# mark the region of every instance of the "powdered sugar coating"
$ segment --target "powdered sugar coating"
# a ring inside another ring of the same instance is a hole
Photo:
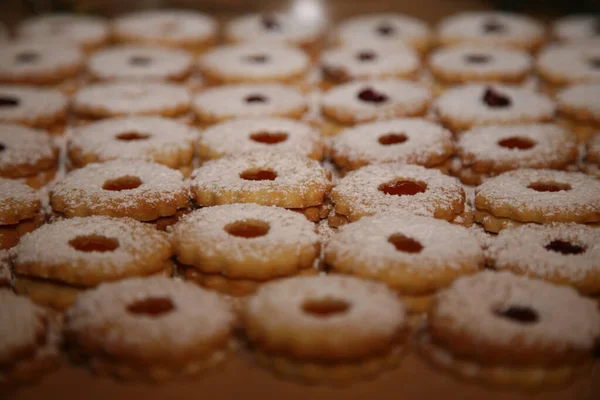
[[[571,218],[577,218],[581,216],[588,216],[594,220],[600,220],[600,181],[590,176],[576,172],[570,172],[541,169],[521,169],[507,172],[486,181],[479,186],[476,191],[476,207],[484,209],[501,207],[510,210],[511,217],[524,217],[528,214],[541,214],[546,221],[554,221],[569,222]],[[562,190],[555,192],[540,192],[527,187],[536,183],[548,183],[571,186],[571,190]],[[506,215],[496,215],[502,217]]]
[[[256,260],[261,260],[266,263],[279,255],[282,249],[294,255],[300,254],[306,247],[315,246],[318,240],[314,224],[306,219],[302,214],[275,207],[269,207],[250,203],[248,204],[231,204],[201,208],[184,217],[172,230],[173,241],[178,242],[177,247],[184,247],[193,246],[200,249],[204,258],[223,257],[229,262],[242,263],[247,259]],[[240,237],[229,234],[225,229],[227,225],[246,220],[255,220],[269,224],[269,231],[263,236],[251,238]]]
[[[423,21],[407,15],[396,13],[374,13],[348,19],[344,21],[338,26],[337,35],[339,40],[345,45],[351,45],[355,44],[368,45],[372,43],[382,45],[407,45],[413,47],[423,47],[427,45],[431,36],[431,32],[429,26]],[[391,27],[391,34],[380,34],[377,29],[382,26]]]
[[[71,75],[76,74],[83,64],[83,54],[77,47],[66,44],[51,44],[42,42],[26,41],[19,41],[1,45],[0,49],[0,80],[7,81],[26,81],[29,79],[35,81],[39,75],[50,76],[53,74],[63,74],[65,70],[72,70]],[[30,56],[34,57],[33,61],[29,60]]]
[[[336,263],[349,262],[359,268],[366,268],[370,271],[375,272],[395,264],[409,270],[415,269],[420,270],[452,269],[456,270],[469,269],[475,272],[483,262],[483,253],[477,241],[466,228],[440,220],[427,217],[413,215],[400,211],[382,213],[371,217],[365,217],[353,223],[340,227],[337,234],[332,237],[327,246],[326,253],[335,253]],[[420,243],[423,247],[421,251],[417,253],[398,251],[394,245],[388,241],[389,237],[396,234],[401,234]]]
[[[600,81],[597,83],[588,83],[576,84],[560,91],[557,95],[557,101],[559,110],[568,112],[568,111],[585,114],[593,119],[600,120]]]
[[[23,236],[16,247],[11,250],[15,272],[28,274],[34,272],[37,277],[48,278],[69,283],[82,284],[81,278],[86,275],[92,275],[95,281],[109,281],[116,280],[133,273],[148,274],[162,270],[171,254],[170,245],[164,233],[157,231],[153,226],[127,218],[116,218],[101,216],[65,219],[43,225],[36,230]],[[111,251],[80,251],[69,244],[75,238],[97,236],[116,240],[119,246]],[[34,271],[30,270],[29,264],[35,264]]]
[[[398,299],[395,293],[382,284],[345,276],[328,275],[324,276],[298,277],[284,279],[263,285],[255,295],[247,301],[244,313],[254,320],[260,321],[260,331],[255,333],[263,337],[276,332],[299,331],[308,332],[309,336],[319,337],[326,341],[323,345],[329,344],[335,346],[332,342],[340,340],[348,341],[342,345],[350,348],[365,340],[374,339],[369,342],[387,342],[405,326],[406,308]],[[309,301],[317,301],[325,299],[342,301],[350,306],[345,312],[332,315],[326,318],[315,316],[303,311],[303,305]],[[351,330],[352,335],[331,335],[330,332],[335,331],[345,332]]]
[[[366,164],[392,162],[403,162],[409,164],[414,164],[431,166],[450,156],[453,148],[452,141],[452,135],[449,131],[438,125],[427,120],[418,118],[407,118],[361,124],[351,128],[346,129],[332,139],[331,150],[334,160],[339,157],[346,158],[350,161],[361,161]],[[389,134],[403,135],[407,138],[404,142],[388,145],[382,144],[379,139]]]
[[[231,20],[225,27],[225,35],[230,41],[237,42],[285,43],[292,45],[298,45],[310,43],[319,39],[323,32],[323,26],[300,19],[291,14],[276,12],[277,13],[249,14]],[[265,21],[272,24],[277,26],[270,29],[266,27]]]
[[[147,10],[130,13],[116,18],[113,23],[113,28],[117,36],[130,41],[149,42],[155,41],[168,43],[176,45],[181,42],[207,41],[216,35],[217,29],[217,24],[214,19],[205,14],[188,10],[163,9],[161,10]]]
[[[581,296],[572,288],[553,285],[542,281],[516,276],[508,272],[483,272],[471,277],[465,277],[455,281],[449,289],[438,295],[433,314],[436,318],[447,318],[452,322],[447,329],[469,335],[475,344],[508,344],[515,340],[526,345],[545,345],[558,343],[562,346],[586,351],[591,349],[600,334],[600,316],[596,302]],[[509,319],[496,316],[494,310],[510,307],[530,307],[537,313],[539,322],[527,324],[516,323]]]
[[[599,36],[598,28],[599,24],[597,15],[589,14],[572,14],[558,19],[554,22],[552,30],[555,38],[561,41],[576,41],[594,38]]]
[[[321,65],[324,70],[339,71],[348,80],[389,77],[398,76],[408,76],[416,73],[420,66],[420,60],[417,54],[408,48],[393,49],[367,45],[360,46],[354,45],[331,49],[326,51],[321,54]],[[375,56],[367,61],[359,59],[362,53]]]
[[[217,338],[226,337],[230,334],[235,318],[228,301],[216,293],[204,290],[192,284],[164,277],[126,279],[116,283],[104,284],[95,289],[87,291],[79,296],[74,306],[67,311],[65,331],[69,336],[88,343],[91,339],[94,349],[111,355],[120,349],[128,354],[144,353],[145,351],[161,349],[160,353],[167,359],[178,359],[191,353],[197,356],[200,349],[205,348],[205,353],[209,354],[215,350],[211,345]],[[132,304],[149,299],[169,299],[173,306],[173,310],[158,317],[130,313],[127,309]]]
[[[44,14],[25,20],[18,28],[18,36],[38,40],[50,39],[57,42],[68,43],[73,43],[83,46],[88,46],[92,47],[107,41],[110,34],[110,30],[107,22],[103,19],[99,17],[77,14],[56,13],[52,14]]]
[[[70,155],[79,158],[93,157],[97,161],[106,161],[116,159],[144,160],[157,162],[175,168],[183,164],[188,164],[192,161],[184,158],[183,153],[193,153],[193,145],[199,134],[196,130],[183,123],[170,119],[151,116],[132,116],[108,119],[81,126],[73,129],[68,145]],[[150,136],[142,140],[119,140],[119,135],[133,133]]]
[[[39,163],[52,164],[56,164],[58,160],[58,151],[51,138],[45,131],[14,124],[0,122],[0,142],[4,147],[0,154],[0,175],[8,174],[21,167],[29,166],[33,166]]]
[[[102,80],[122,79],[127,80],[180,80],[187,76],[191,71],[193,63],[192,55],[182,50],[156,47],[126,45],[105,49],[94,53],[88,61],[87,68],[94,78]]]
[[[357,122],[365,122],[373,120],[413,115],[424,109],[431,100],[432,94],[427,88],[416,83],[405,81],[388,79],[390,80],[371,80],[350,82],[336,87],[325,93],[322,98],[322,106],[325,113],[329,116],[334,112],[347,115]],[[389,100],[379,103],[368,102],[361,100],[358,96],[364,89],[371,89],[386,96]],[[327,108],[334,111],[327,113]]]
[[[309,65],[309,58],[301,51],[295,48],[282,45],[257,43],[246,43],[234,45],[228,45],[217,47],[205,53],[199,60],[200,69],[223,77],[230,80],[246,81],[257,80],[284,80],[305,73]],[[266,57],[264,62],[251,61],[254,56]]]
[[[153,82],[135,83],[116,82],[112,83],[99,83],[86,86],[75,94],[73,104],[76,111],[84,109],[100,109],[111,115],[126,115],[157,114],[166,109],[177,108],[187,108],[191,100],[189,92],[185,87],[173,84]]]
[[[496,84],[485,85],[472,83],[455,87],[444,92],[436,101],[435,108],[440,117],[465,124],[474,125],[503,124],[514,123],[533,122],[552,119],[555,112],[555,105],[549,98],[544,95],[531,90],[508,85]],[[510,99],[511,104],[506,107],[489,107],[483,99],[485,93],[488,88],[492,88],[496,92]]]
[[[560,167],[575,161],[577,153],[577,144],[573,135],[565,129],[556,124],[523,124],[521,125],[495,126],[487,126],[477,127],[462,133],[457,142],[457,152],[463,167],[472,167],[476,164],[478,168],[483,168],[483,164],[494,164],[490,166],[496,171],[523,168],[547,168]],[[498,142],[513,138],[517,138],[527,140],[533,143],[533,147],[526,149],[503,147]]]
[[[396,163],[386,163],[366,166],[347,174],[332,190],[331,197],[334,202],[343,199],[344,203],[348,203],[351,214],[362,215],[371,215],[388,211],[403,211],[413,214],[425,216],[434,216],[437,209],[452,209],[455,203],[464,204],[465,194],[461,185],[456,179],[443,174],[437,169],[427,169],[421,166]],[[409,196],[403,196],[389,195],[379,190],[379,186],[397,180],[405,180],[425,183],[427,187],[425,192]]]
[[[534,46],[543,40],[544,28],[540,23],[527,16],[508,12],[486,11],[469,11],[452,15],[442,20],[438,27],[438,34],[442,43],[468,43],[508,45],[527,48]],[[484,25],[490,22],[503,26],[504,29],[487,31]]]
[[[31,188],[20,181],[0,178],[0,225],[13,224],[16,216],[16,212],[25,210],[30,211],[27,215],[20,215],[21,219],[29,218],[33,217],[33,214],[41,208],[41,203],[38,194]]]
[[[59,197],[67,210],[76,210],[85,205],[91,216],[107,208],[114,213],[120,213],[135,207],[142,201],[152,203],[155,207],[159,207],[161,203],[174,200],[186,194],[188,190],[183,180],[183,175],[178,171],[159,164],[135,160],[115,160],[100,164],[91,164],[71,172],[53,186],[51,194],[51,202],[54,208],[54,199]],[[103,186],[106,181],[117,179],[125,176],[138,177],[142,182],[140,186],[130,190],[104,190]]]
[[[11,291],[6,289],[0,289],[0,320],[0,344],[0,362],[4,365],[11,365],[14,361],[14,356],[19,357],[19,353],[24,349],[37,348],[38,343],[45,335],[45,330],[46,312],[41,308],[35,305],[26,297],[18,296]]]
[[[211,159],[218,155],[233,155],[260,150],[269,150],[284,153],[293,153],[306,156],[310,156],[316,153],[322,154],[322,146],[319,131],[311,126],[295,120],[280,118],[239,118],[220,123],[207,128],[202,134],[199,140],[200,152],[201,157],[207,152]],[[282,133],[288,135],[282,142],[267,144],[252,140],[251,135],[261,133]]]
[[[465,80],[473,79],[482,80],[487,78],[491,79],[501,77],[519,77],[527,73],[532,69],[533,61],[532,57],[523,51],[509,48],[497,48],[474,44],[464,44],[445,48],[441,48],[432,53],[429,58],[429,63],[434,70],[438,70],[445,74],[450,74],[464,77]],[[469,57],[473,55],[487,57],[487,62],[469,62]]]
[[[600,46],[592,44],[588,45],[582,43],[580,44],[558,44],[549,46],[540,52],[537,59],[537,67],[542,77],[552,80],[562,81],[568,83],[600,81],[600,68],[595,67],[593,62],[589,60],[600,60]]]
[[[210,193],[213,198],[218,198],[222,195],[231,194],[234,198],[230,202],[248,202],[244,194],[265,195],[269,205],[274,205],[291,208],[301,208],[321,204],[324,196],[329,190],[331,185],[327,172],[314,160],[296,154],[284,153],[263,150],[241,155],[226,156],[217,160],[207,162],[193,172],[191,184],[191,188],[198,202],[198,194]],[[276,172],[277,176],[274,180],[244,180],[239,176],[247,170],[256,171],[264,170]],[[289,203],[296,203],[298,195],[302,198],[312,191],[315,195],[314,204],[304,204],[300,206],[285,206]]]
[[[30,86],[12,85],[0,85],[0,98],[5,98],[14,99],[18,101],[17,105],[9,107],[0,107],[0,121],[14,122],[27,121],[34,121],[41,118],[54,118],[59,114],[66,112],[68,101],[67,97],[58,90],[54,89],[47,89]]]
[[[300,113],[308,107],[306,97],[295,88],[275,83],[264,83],[262,84],[249,84],[227,85],[211,88],[204,90],[193,98],[192,105],[195,112],[202,117],[209,117],[213,119],[219,119],[243,117],[262,117],[283,115],[294,112]],[[248,102],[246,99],[253,96],[261,96],[265,101]]]
[[[546,225],[528,224],[512,229],[503,229],[487,250],[486,254],[491,260],[495,269],[505,269],[543,279],[561,280],[565,279],[569,282],[575,282],[584,280],[588,277],[596,277],[600,275],[600,230],[588,226],[577,224],[561,224],[557,223]],[[585,249],[584,253],[576,254],[563,254],[544,248],[550,243],[556,240],[567,242]]]

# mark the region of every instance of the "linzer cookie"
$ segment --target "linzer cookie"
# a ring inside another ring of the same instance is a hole
[[[342,227],[329,241],[325,250],[325,262],[330,271],[354,275],[361,278],[381,281],[399,293],[409,311],[415,313],[428,311],[432,303],[436,292],[446,287],[459,277],[477,272],[484,264],[484,256],[477,240],[467,229],[441,220],[398,212],[391,212],[363,218],[359,221]]]
[[[297,154],[275,152],[271,150],[263,150],[241,155],[232,155],[208,162],[193,172],[191,186],[192,195],[198,206],[208,206],[237,203],[254,203],[291,209],[304,214],[309,220],[316,221],[327,216],[329,212],[324,200],[331,188],[330,174],[314,160]]]
[[[573,14],[557,19],[554,23],[552,29],[553,36],[559,41],[570,42],[584,41],[590,39],[600,38],[600,20],[597,15],[589,14]]]
[[[201,160],[217,159],[226,155],[238,155],[255,151],[266,150],[282,153],[293,153],[309,157],[319,161],[323,158],[325,145],[321,139],[319,131],[313,127],[299,121],[281,118],[237,118],[214,125],[203,131],[198,143],[198,153]]]
[[[56,89],[43,89],[32,86],[18,85],[0,85],[0,122],[6,122],[22,124],[30,127],[46,129],[51,133],[62,133],[66,122],[68,107],[68,98]]]
[[[34,232],[23,237],[12,253],[12,262],[15,274],[14,286],[17,293],[29,296],[35,303],[60,309],[65,309],[74,303],[76,297],[83,292],[102,283],[124,279],[129,277],[162,274],[170,275],[173,267],[171,262],[172,248],[164,233],[158,231],[149,225],[130,219],[93,216],[94,217],[65,219],[44,225]]]
[[[319,256],[320,247],[314,224],[298,213],[274,207],[268,207],[255,204],[231,204],[219,206],[202,208],[189,214],[173,227],[171,237],[178,263],[183,267],[183,276],[206,287],[235,296],[250,295],[266,282],[283,277],[294,275],[317,274],[318,270],[312,267]]]
[[[538,22],[526,16],[507,12],[474,12],[470,11],[456,14],[446,18],[438,25],[438,40],[441,45],[445,46],[457,44],[478,44],[494,46],[507,46],[529,51],[534,51],[540,47],[544,41],[544,27]]]
[[[587,150],[585,160],[583,167],[584,171],[589,174],[600,178],[600,134],[596,134],[593,139],[588,142],[587,146]]]
[[[408,48],[393,48],[369,45],[353,46],[336,48],[323,52],[321,56],[321,69],[323,76],[323,87],[326,89],[334,85],[340,84],[355,80],[366,79],[384,79],[388,78],[409,79],[417,79],[420,65],[420,60],[417,54]]]
[[[350,277],[336,276],[317,276],[311,277],[289,278],[264,285],[245,305],[242,312],[242,320],[245,332],[253,350],[252,354],[257,361],[281,376],[312,383],[339,384],[376,375],[395,366],[402,356],[408,330],[405,307],[399,300],[395,293],[382,284]]]
[[[308,102],[305,96],[296,88],[276,83],[264,83],[260,84],[248,84],[226,85],[207,89],[196,95],[192,101],[192,108],[200,125],[204,126],[234,118],[255,117],[282,117],[300,119],[308,109]]]
[[[361,46],[367,45],[380,46],[388,46],[391,48],[408,46],[422,54],[426,53],[432,43],[432,33],[430,27],[423,21],[407,15],[395,13],[378,13],[369,15],[360,16],[348,19],[342,22],[337,29],[336,37],[340,44],[344,46],[352,46],[356,45]]]
[[[59,151],[49,135],[44,131],[14,124],[0,123],[0,177],[19,180],[36,189],[45,185],[54,178],[58,167],[58,159]]]
[[[442,127],[425,119],[413,118],[407,118],[378,122],[374,122],[356,125],[355,127],[346,129],[332,139],[330,147],[331,157],[342,171],[354,170],[369,164],[396,162],[421,165],[430,168],[446,169],[447,161],[452,154],[454,149],[451,133]]]
[[[580,141],[587,142],[600,128],[600,104],[598,100],[600,97],[600,82],[596,83],[583,83],[570,86],[560,91],[556,96],[557,100],[558,108],[563,123],[575,133]]]
[[[554,118],[555,104],[548,97],[528,89],[500,84],[477,84],[473,83],[455,87],[446,91],[435,102],[436,111],[443,125],[447,127],[455,133],[480,125],[501,125],[530,123],[550,121]]]
[[[57,44],[29,41],[20,41],[2,45],[0,49],[0,83],[12,84],[41,85],[51,86],[67,92],[76,89],[77,82],[74,78],[83,70],[84,60],[82,52],[75,46],[67,44]]]
[[[322,130],[325,135],[334,135],[344,128],[360,123],[402,117],[421,116],[425,114],[432,99],[432,93],[425,87],[419,84],[407,81],[388,79],[390,80],[374,80],[350,82],[336,87],[325,93],[321,100],[321,107],[326,120]]]
[[[319,24],[307,22],[290,14],[280,13],[275,13],[249,14],[231,20],[225,27],[225,37],[227,41],[235,43],[246,42],[274,43],[285,44],[298,47],[315,57],[317,56],[324,33],[324,26]]]
[[[580,224],[563,224],[557,223],[545,225],[530,224],[513,229],[502,230],[497,237],[486,250],[488,265],[497,270],[507,270],[515,273],[545,280],[558,284],[569,285],[577,289],[580,293],[588,295],[600,295],[600,230]]]
[[[125,45],[102,50],[93,54],[87,62],[87,70],[94,80],[152,80],[182,82],[190,76],[193,66],[193,56],[184,50],[144,46]]]
[[[481,223],[487,231],[494,232],[528,223],[573,222],[584,224],[597,225],[600,220],[600,180],[582,173],[540,169],[522,169],[507,172],[486,181],[477,188],[475,200],[475,220]]]
[[[527,53],[521,50],[508,48],[497,48],[480,45],[466,44],[444,48],[440,48],[429,56],[429,66],[435,78],[443,89],[451,85],[461,84],[471,82],[495,82],[511,84],[521,84],[527,79],[533,67],[533,60]]]
[[[216,40],[218,26],[215,20],[205,14],[188,10],[162,9],[164,10],[147,10],[135,12],[117,17],[113,23],[113,33],[117,42],[151,45],[157,45],[167,47],[183,48],[197,53],[201,53],[211,47]]]
[[[44,41],[48,40],[57,43],[71,43],[81,47],[84,51],[91,52],[107,44],[110,38],[110,31],[109,24],[103,19],[99,17],[78,14],[57,13],[53,14],[43,14],[27,19],[18,26],[17,33],[20,38],[29,39],[35,41]]]
[[[408,213],[453,221],[464,213],[465,193],[462,186],[458,180],[443,174],[438,170],[425,168],[421,166],[398,163],[369,165],[348,173],[333,189],[329,197],[335,206],[335,215],[329,217],[329,222],[333,227],[356,221],[363,217],[389,211],[404,211]]]
[[[67,145],[67,153],[72,167],[79,168],[94,162],[104,162],[116,159],[139,160],[152,161],[178,170],[187,176],[191,173],[195,142],[199,133],[194,129],[183,123],[161,117],[145,116],[132,117],[119,117],[96,122],[73,129]]]
[[[2,366],[0,373],[0,389],[5,393],[10,389],[39,380],[48,373],[58,368],[60,364],[61,328],[59,322],[47,311],[33,304],[29,299],[17,295],[6,289],[0,289],[0,324],[3,328],[0,332],[0,362]]]
[[[537,60],[537,72],[546,84],[549,90],[553,91],[566,85],[578,83],[588,83],[600,81],[600,48],[598,45],[581,43],[575,43],[571,44],[562,44],[549,46],[539,53]]]
[[[309,66],[309,59],[301,50],[283,45],[269,44],[247,43],[249,44],[227,45],[218,47],[206,53],[199,59],[198,66],[207,84],[212,85],[236,83],[276,82],[298,84],[304,78]]]
[[[16,245],[24,234],[34,230],[43,222],[44,218],[41,208],[41,203],[39,195],[32,189],[23,183],[13,180],[0,178],[0,249],[7,249]]]
[[[79,296],[74,306],[66,313],[65,336],[71,345],[70,350],[73,359],[82,362],[98,375],[108,375],[126,381],[162,382],[199,376],[223,364],[230,353],[235,316],[227,300],[218,295],[181,281],[157,277],[153,278],[134,278],[115,283],[102,285]]]
[[[128,217],[141,221],[152,222],[159,225],[161,219],[177,217],[179,211],[188,209],[188,190],[180,172],[159,164],[136,160],[113,160],[101,164],[93,163],[71,172],[53,186],[50,196],[50,204],[54,212],[67,218],[100,215],[116,217]]]
[[[86,119],[96,119],[130,115],[156,115],[166,117],[178,117],[188,112],[191,99],[188,90],[182,86],[168,83],[150,82],[136,82],[132,83],[120,82],[98,83],[87,86],[77,92],[73,100],[73,110],[78,117]]]
[[[551,124],[526,124],[522,125],[492,126],[477,127],[464,132],[458,139],[456,147],[458,159],[453,163],[450,169],[452,174],[460,178],[463,183],[470,185],[477,185],[489,178],[510,170],[522,168],[553,169],[563,170],[575,164],[578,156],[578,150],[575,136],[568,131],[557,125]]]
[[[465,379],[506,388],[541,389],[568,382],[591,366],[593,349],[600,337],[600,315],[596,303],[579,295],[575,290],[505,272],[483,272],[470,277],[460,278],[445,291],[439,294],[427,322],[427,326],[416,339],[420,354],[434,365]]]

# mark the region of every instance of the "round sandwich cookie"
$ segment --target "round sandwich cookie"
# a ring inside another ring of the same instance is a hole
[[[572,130],[581,142],[587,142],[593,137],[600,128],[600,105],[598,101],[600,97],[600,81],[597,83],[581,83],[566,87],[557,93],[556,98],[559,114],[561,118],[560,122],[564,124],[566,128]]]
[[[542,50],[538,55],[536,65],[537,72],[545,84],[548,91],[552,93],[567,85],[579,83],[596,83],[600,81],[600,51],[599,40],[588,44],[584,43],[575,43],[557,44],[549,46]],[[570,61],[565,64],[565,60]]]
[[[564,42],[573,42],[584,41],[590,39],[595,39],[600,38],[600,19],[597,15],[589,14],[572,14],[560,18],[554,21],[552,28],[552,35],[558,40]]]
[[[39,194],[23,183],[16,180],[0,178],[0,249],[8,249],[14,247],[19,241],[24,234],[32,231],[42,224],[45,218],[42,211],[42,206]],[[10,271],[6,263],[7,259],[3,259],[3,272],[0,272],[4,277],[0,279],[5,284],[0,284],[0,286],[5,286],[9,275],[5,275]]]
[[[56,134],[62,134],[66,123],[69,105],[69,99],[59,89],[45,88],[41,88],[29,85],[0,85],[0,122],[15,123],[35,128],[46,129],[49,133]]]

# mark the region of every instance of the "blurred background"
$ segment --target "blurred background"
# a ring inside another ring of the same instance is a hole
[[[291,11],[301,18],[311,20],[338,20],[354,15],[367,12],[396,11],[406,13],[433,23],[452,12],[465,10],[498,9],[511,10],[533,14],[540,18],[550,18],[561,14],[577,12],[600,12],[600,0],[0,0],[0,19],[10,23],[32,14],[53,11],[71,11],[87,13],[95,13],[108,16],[135,9],[165,7],[197,9],[211,14],[220,19],[226,19],[232,16],[255,11]]]

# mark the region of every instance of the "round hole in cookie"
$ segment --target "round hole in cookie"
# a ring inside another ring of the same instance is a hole
[[[508,319],[514,322],[522,324],[529,324],[536,323],[539,319],[538,313],[533,309],[529,307],[525,306],[508,306],[506,307],[498,308],[493,310],[494,314],[499,317]]]
[[[569,184],[565,184],[554,182],[534,182],[529,185],[528,188],[540,192],[553,192],[566,191],[571,190],[571,186]]]
[[[302,305],[303,312],[314,317],[323,318],[331,317],[332,316],[346,313],[350,308],[350,304],[343,300],[332,298],[324,298],[320,299],[312,299],[305,301]]]
[[[375,52],[367,50],[365,50],[358,52],[355,56],[357,60],[362,62],[365,61],[372,61],[376,59],[377,58],[377,54]]]
[[[391,235],[388,239],[388,242],[392,244],[396,249],[398,251],[409,253],[419,253],[423,250],[423,245],[418,241],[399,233]]]
[[[254,238],[263,236],[267,235],[270,230],[270,225],[266,222],[260,220],[252,219],[248,219],[227,224],[224,229],[227,233],[233,236],[245,238]]]
[[[152,63],[153,60],[152,57],[138,55],[136,56],[131,56],[129,60],[129,64],[135,66],[146,66]]]
[[[598,69],[600,69],[600,57],[591,57],[587,59],[587,61],[591,68]]]
[[[396,31],[395,27],[391,24],[387,22],[382,22],[381,24],[377,26],[376,30],[379,35],[384,36],[390,36],[395,35]]]
[[[464,59],[466,63],[473,64],[485,64],[491,61],[491,56],[484,54],[476,54],[472,53],[474,54],[468,54],[464,56]]]
[[[275,15],[267,14],[266,14],[261,17],[261,24],[265,30],[279,30],[281,29],[281,25]]]
[[[260,181],[267,180],[272,181],[277,178],[277,173],[273,171],[269,170],[255,169],[250,169],[245,171],[240,174],[240,178],[244,180],[256,181]]]
[[[512,149],[525,150],[530,149],[536,145],[536,142],[528,138],[524,137],[515,136],[513,137],[506,138],[497,142],[498,145],[505,148]]]
[[[357,97],[363,101],[377,104],[378,103],[382,103],[388,101],[388,96],[384,94],[379,92],[372,88],[368,87],[363,89],[358,93]]]
[[[487,105],[492,108],[505,108],[511,106],[512,103],[509,97],[502,94],[490,87],[487,87],[482,97],[482,101]]]
[[[175,309],[175,306],[170,298],[166,297],[150,297],[145,299],[136,301],[127,306],[127,312],[134,315],[156,317],[162,316],[171,312]]]
[[[116,136],[116,139],[120,141],[136,141],[145,140],[149,139],[152,135],[140,133],[133,131],[130,132],[125,132],[121,133]]]
[[[252,54],[254,55],[249,55],[243,58],[246,62],[260,64],[265,63],[269,61],[269,56],[265,54]]]
[[[102,187],[104,190],[115,191],[131,190],[136,188],[142,185],[142,181],[139,177],[126,175],[115,179],[110,179],[105,181]]]
[[[267,97],[264,96],[260,94],[251,94],[247,96],[244,99],[246,103],[265,103],[268,101]]]
[[[427,189],[427,184],[425,183],[402,179],[398,179],[390,182],[379,185],[378,190],[386,194],[390,195],[405,196],[403,195],[411,196],[415,195],[419,193],[424,193]]]
[[[564,255],[576,255],[584,253],[586,251],[586,247],[575,244],[570,242],[557,239],[550,242],[545,246],[544,246],[546,250],[555,252],[560,253]]]
[[[253,141],[265,144],[275,144],[283,142],[287,140],[289,135],[284,132],[274,132],[260,131],[262,132],[257,132],[250,135],[250,139]]]
[[[19,106],[20,102],[18,98],[10,96],[6,96],[0,95],[0,107],[7,107],[5,108]]]
[[[389,133],[378,138],[378,142],[383,145],[389,145],[400,144],[405,142],[409,139],[408,138],[405,134],[401,133]]]
[[[117,239],[104,236],[100,235],[92,234],[93,235],[78,236],[68,242],[69,246],[73,248],[78,251],[85,252],[110,252],[115,250],[119,247],[119,243]]]
[[[0,143],[0,152],[4,151],[5,149],[6,151],[6,145],[5,145],[2,143]]]
[[[34,63],[38,61],[40,57],[41,57],[39,53],[31,51],[25,51],[15,55],[15,61],[18,63]]]

